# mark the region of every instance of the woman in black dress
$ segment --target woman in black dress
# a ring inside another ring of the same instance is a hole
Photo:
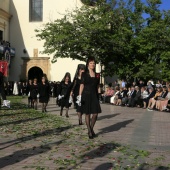
[[[30,96],[32,99],[32,106],[36,111],[37,109],[37,102],[38,88],[37,80],[36,77],[33,81],[33,83],[30,87]]]
[[[59,86],[58,91],[58,104],[61,108],[60,115],[61,117],[63,113],[63,109],[64,107],[66,108],[66,112],[65,116],[68,118],[69,117],[68,114],[69,107],[71,106],[71,103],[69,103],[70,94],[72,87],[71,78],[70,73],[67,72],[64,77]]]
[[[78,94],[79,96],[79,92],[81,81],[81,76],[82,74],[85,70],[85,65],[83,64],[79,64],[77,68],[77,70],[74,78],[72,91],[71,92],[71,97],[73,94],[73,101],[76,101],[77,99]],[[80,106],[76,103],[75,102],[76,110],[78,115],[79,121],[79,125],[80,125],[84,124],[82,122],[82,115],[81,106]]]
[[[95,60],[92,56],[91,58],[88,58],[86,65],[86,69],[84,73],[82,73],[81,80],[80,90],[79,92],[78,101],[76,101],[80,104],[81,103],[82,114],[83,113],[85,113],[85,119],[88,131],[88,135],[90,139],[91,139],[96,136],[93,129],[97,119],[98,115],[98,113],[101,113],[101,108],[99,102],[99,97],[100,89],[99,85],[100,81],[100,75],[96,73],[95,72]],[[92,113],[92,117],[91,119],[91,115]]]
[[[32,80],[29,80],[27,85],[26,88],[26,93],[28,96],[28,107],[33,107],[32,102],[32,97],[30,95],[31,88],[32,84]]]
[[[42,103],[42,112],[47,112],[46,108],[49,101],[50,95],[50,86],[45,76],[42,77],[42,81],[39,85],[38,88],[39,98],[39,102]]]

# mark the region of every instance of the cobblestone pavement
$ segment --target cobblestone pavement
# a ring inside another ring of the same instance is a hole
[[[73,126],[74,132],[69,129],[63,132],[63,135],[68,136],[66,135],[73,136],[67,140],[59,135],[45,138],[26,138],[23,140],[18,139],[11,134],[7,137],[0,139],[0,169],[7,170],[34,169],[40,170],[47,169],[51,170],[64,169],[72,169],[107,170],[112,169],[114,158],[120,156],[118,152],[113,149],[113,147],[124,146],[133,147],[142,150],[146,150],[151,153],[149,157],[148,156],[145,162],[152,161],[153,166],[148,168],[145,164],[141,165],[137,168],[132,168],[130,169],[149,170],[169,169],[170,165],[170,135],[169,131],[170,127],[170,113],[153,111],[147,111],[146,109],[134,108],[130,108],[110,105],[108,104],[101,104],[102,112],[99,116],[95,127],[95,131],[98,137],[94,139],[90,140],[87,137],[86,125],[78,126],[78,120],[77,115],[74,109],[70,107],[69,114],[69,118],[67,118],[63,115],[64,119],[67,119]],[[47,108],[48,112],[47,114],[59,115],[60,109],[55,103],[55,99],[51,98],[50,102]],[[57,166],[63,161],[66,166],[62,167]],[[74,156],[79,154],[80,158]],[[40,106],[38,110],[41,111]],[[43,140],[43,146],[41,145]],[[98,152],[102,150],[104,152]],[[63,159],[64,156],[67,159]],[[116,169],[120,169],[120,167]]]

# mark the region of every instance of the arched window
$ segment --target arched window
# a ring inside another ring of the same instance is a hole
[[[29,9],[30,15],[28,16],[30,16],[29,20],[31,21],[29,22],[36,21],[42,21],[43,19],[43,0],[30,0],[29,3],[30,11]]]

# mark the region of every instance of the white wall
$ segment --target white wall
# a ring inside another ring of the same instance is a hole
[[[45,23],[52,21],[56,20],[55,19],[63,17],[67,10],[72,11],[76,6],[80,8],[81,4],[80,0],[44,0],[43,3],[43,22],[29,22],[29,0],[12,0],[10,4],[10,12],[13,16],[10,22],[10,41],[12,45],[16,50],[16,55],[14,60],[12,61],[10,73],[10,77],[9,79],[13,81],[16,80],[18,81],[20,77],[21,71],[22,60],[21,57],[33,57],[33,49],[38,48],[39,52],[43,50],[43,42],[37,41],[37,39],[35,35],[35,29],[42,27]],[[51,64],[51,68],[50,72],[52,81],[60,81],[63,77],[65,73],[66,72],[70,72],[72,76],[73,77],[78,64],[83,62],[68,59],[58,59],[57,63]],[[39,57],[48,57],[47,55],[43,54],[39,54]],[[23,53],[23,49],[24,49],[28,50],[26,54]],[[52,56],[48,56],[51,58],[52,60]]]

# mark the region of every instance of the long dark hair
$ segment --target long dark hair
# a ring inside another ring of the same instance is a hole
[[[81,70],[85,70],[86,68],[85,64],[78,64],[77,69],[75,73],[74,80],[78,78],[79,76],[79,71]]]
[[[71,82],[71,74],[68,72],[66,72],[64,78],[63,77],[62,81],[65,82],[66,77],[69,77],[69,82]]]
[[[89,63],[93,61],[95,62],[95,64],[97,63],[96,62],[94,57],[88,57],[87,61],[86,62],[86,70],[84,71],[89,72],[88,67]],[[96,67],[96,65],[95,67],[93,71],[96,72],[96,69],[95,71]]]

